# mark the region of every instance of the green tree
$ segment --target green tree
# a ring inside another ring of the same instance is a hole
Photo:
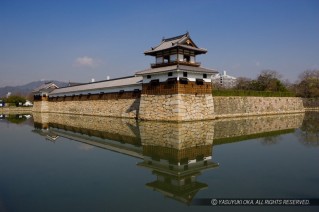
[[[20,96],[16,95],[11,95],[13,96],[9,96],[6,100],[7,103],[16,104],[14,105],[19,106],[20,102],[22,104],[24,104],[26,101],[25,97]]]

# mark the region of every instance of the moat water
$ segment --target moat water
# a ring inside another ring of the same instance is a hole
[[[109,211],[264,211],[318,211],[319,206],[248,206],[200,206],[195,204],[202,200],[227,198],[238,199],[319,199],[319,112],[307,112],[306,113],[280,116],[267,116],[197,122],[176,123],[158,122],[139,122],[129,119],[119,119],[98,117],[51,114],[0,115],[0,212],[20,212]]]

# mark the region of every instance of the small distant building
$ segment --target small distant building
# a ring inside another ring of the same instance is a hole
[[[24,106],[33,106],[33,103],[31,101],[27,100],[26,101],[23,105]]]
[[[226,71],[223,71],[223,74],[219,73],[218,74],[213,76],[212,78],[212,82],[216,85],[218,85],[222,87],[229,88],[235,87],[237,78],[229,75],[227,75]]]

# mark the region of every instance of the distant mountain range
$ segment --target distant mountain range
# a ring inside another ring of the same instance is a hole
[[[9,86],[1,87],[0,90],[0,97],[4,97],[9,93],[7,92],[11,92],[11,95],[19,95],[26,96],[31,93],[34,89],[40,86],[45,83],[50,82],[54,82],[57,86],[62,87],[69,85],[67,84],[69,83],[58,81],[53,80],[49,80],[47,81],[36,81],[29,83],[25,85],[19,86]]]

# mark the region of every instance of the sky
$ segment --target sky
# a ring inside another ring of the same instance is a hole
[[[197,61],[202,63],[203,67],[214,69],[220,72],[226,70],[230,76],[256,78],[262,70],[277,70],[283,78],[295,82],[300,74],[305,70],[319,69],[319,0],[180,0],[125,0],[85,0],[0,0],[0,87],[21,85],[38,80],[58,80],[68,82],[89,82],[93,77],[95,81],[104,80],[108,77],[114,78],[132,75],[137,71],[147,69],[155,60],[152,56],[144,56],[143,52],[160,43],[163,37],[168,38],[189,32],[192,39],[199,47],[208,49],[207,54],[198,56]]]

